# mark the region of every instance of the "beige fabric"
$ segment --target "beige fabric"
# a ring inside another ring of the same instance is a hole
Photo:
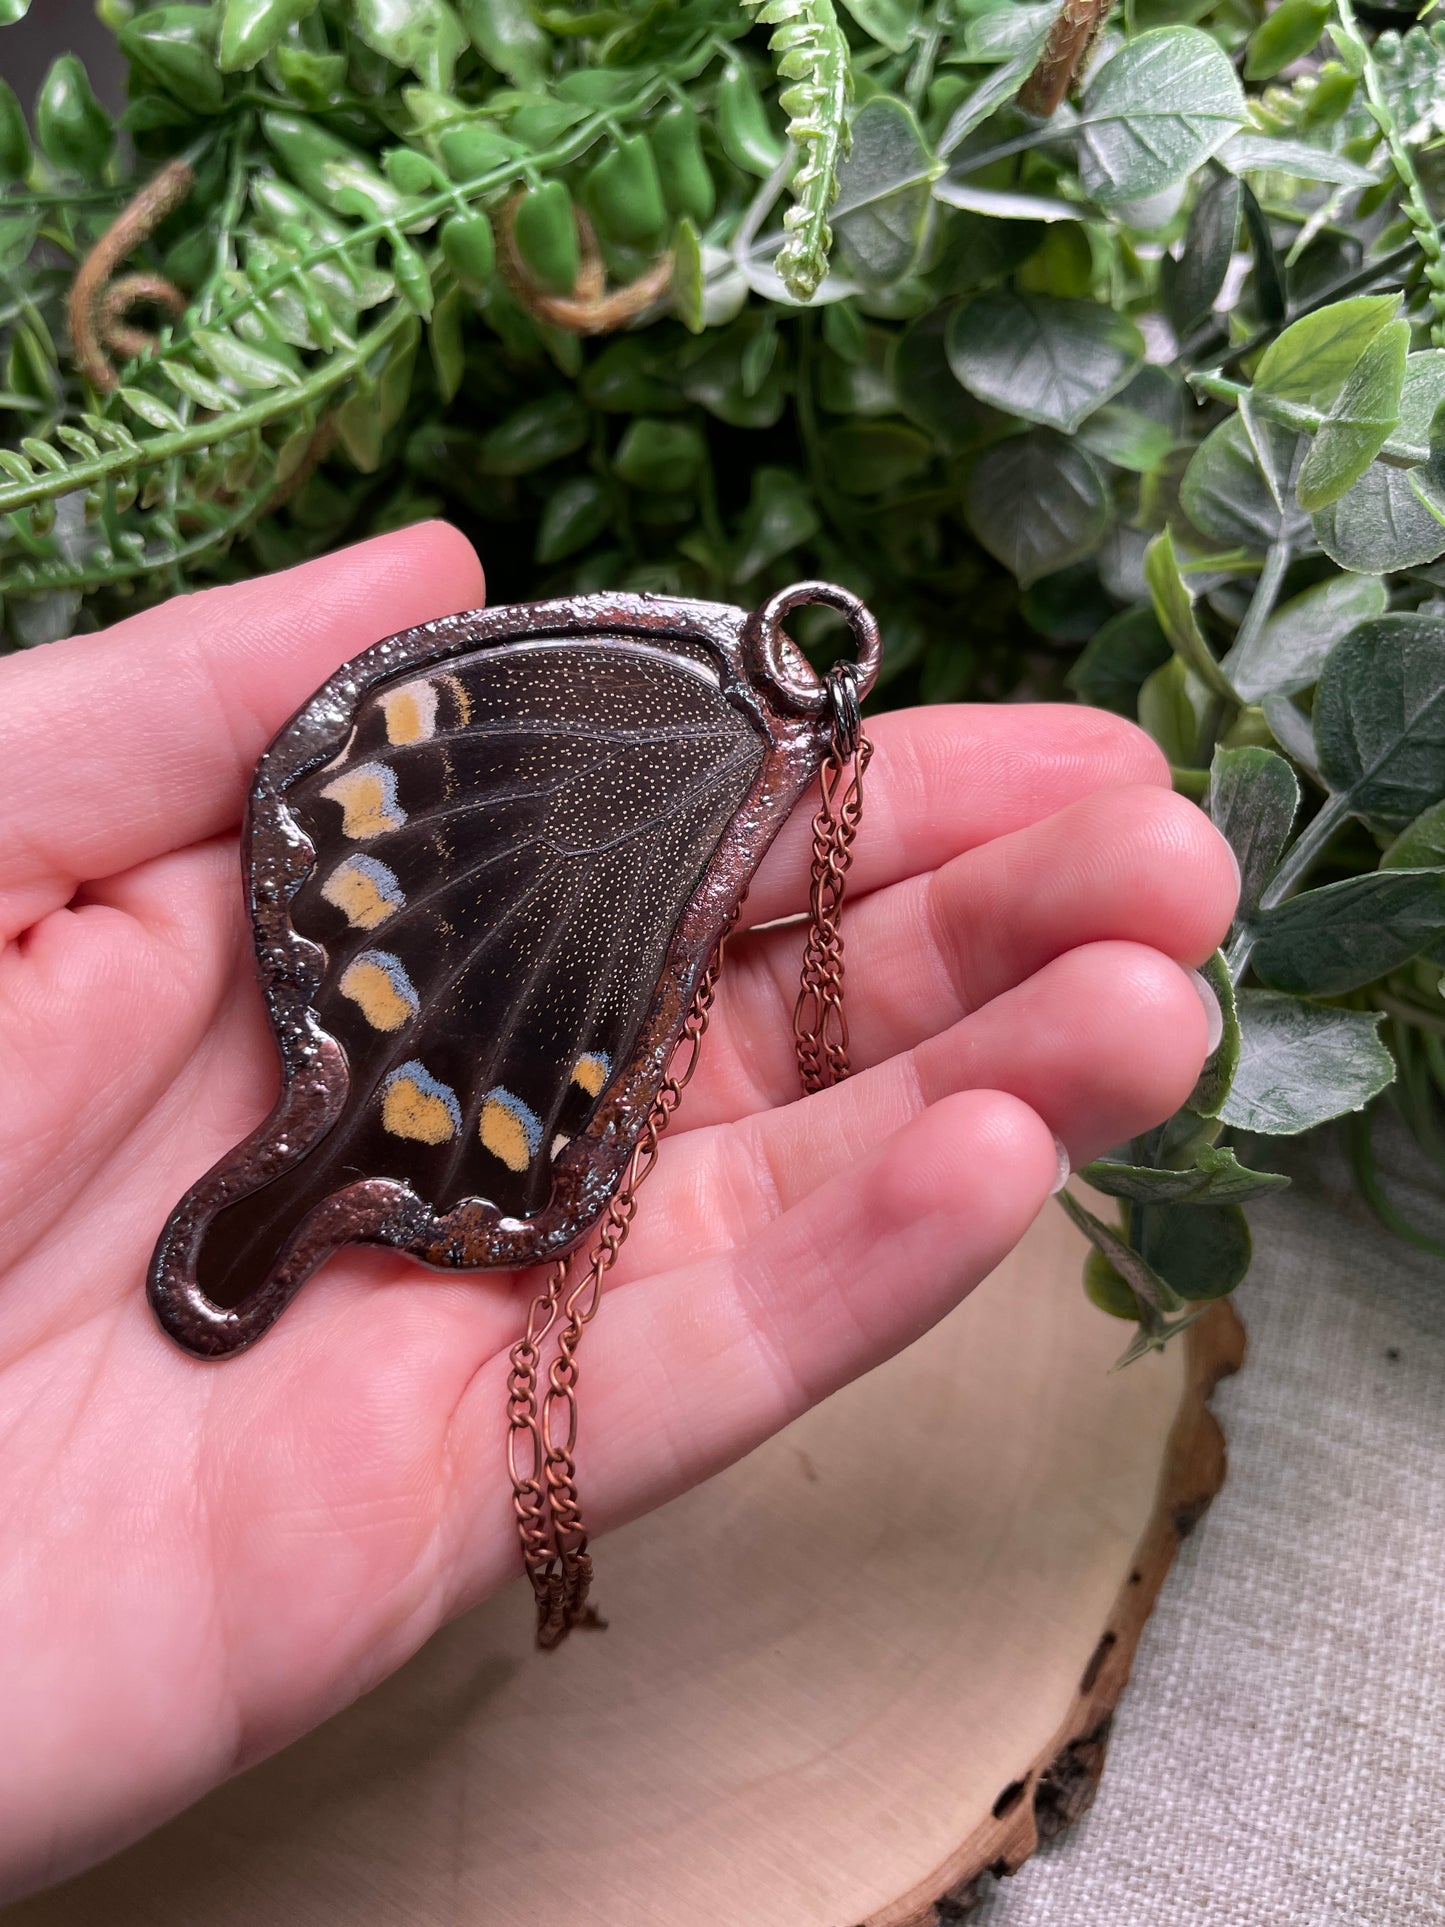
[[[1445,1922],[1445,1265],[1388,1237],[1358,1199],[1340,1145],[1295,1166],[1296,1188],[1253,1212],[1258,1262],[1239,1298],[1252,1349],[1245,1371],[1216,1395],[1230,1446],[1231,1478],[1168,1581],[1119,1710],[1109,1762],[1094,1811],[969,1914],[969,1927],[1425,1927]],[[1445,1186],[1411,1157],[1411,1187],[1391,1191],[1445,1240]]]

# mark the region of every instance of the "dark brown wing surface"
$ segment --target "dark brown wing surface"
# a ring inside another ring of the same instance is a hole
[[[449,630],[462,618],[380,645],[304,710],[262,761],[253,802],[251,889],[261,967],[286,1076],[273,1118],[183,1199],[156,1252],[150,1295],[169,1331],[194,1350],[220,1354],[250,1342],[331,1249],[356,1238],[394,1244],[437,1266],[535,1264],[576,1242],[607,1202],[655,1093],[697,977],[766,844],[817,766],[817,730],[778,712],[739,672],[736,644],[712,649],[673,634],[499,635],[484,647],[459,648]]]

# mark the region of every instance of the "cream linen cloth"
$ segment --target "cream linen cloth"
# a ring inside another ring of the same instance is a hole
[[[1182,1552],[1142,1643],[1094,1810],[967,1914],[969,1927],[1428,1927],[1445,1922],[1445,1265],[1387,1235],[1357,1196],[1340,1139],[1288,1164],[1295,1187],[1252,1211],[1257,1260],[1237,1300],[1251,1341],[1246,1369],[1215,1395],[1230,1447],[1226,1489]],[[1445,1182],[1429,1172],[1402,1134],[1381,1135],[1382,1163],[1404,1163],[1408,1182],[1391,1181],[1391,1195],[1445,1242]]]

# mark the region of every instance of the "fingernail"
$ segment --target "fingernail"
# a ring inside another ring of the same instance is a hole
[[[1056,1149],[1058,1169],[1057,1177],[1050,1189],[1049,1195],[1053,1196],[1061,1192],[1071,1176],[1071,1162],[1068,1150],[1061,1140],[1055,1134],[1053,1141]]]
[[[1186,967],[1184,972],[1197,994],[1205,1012],[1207,1024],[1207,1051],[1209,1056],[1213,1055],[1221,1043],[1224,1026],[1223,1012],[1218,997],[1206,978],[1198,971]]]

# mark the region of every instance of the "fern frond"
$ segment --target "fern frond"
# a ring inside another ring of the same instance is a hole
[[[786,288],[798,300],[809,300],[825,276],[832,235],[827,216],[838,190],[837,169],[850,144],[846,111],[853,91],[848,47],[831,0],[741,0],[761,23],[774,27],[769,44],[780,78],[787,83],[779,98],[788,119],[787,136],[800,150],[801,160],[791,182],[792,204],[784,215],[786,238],[774,264]]]

